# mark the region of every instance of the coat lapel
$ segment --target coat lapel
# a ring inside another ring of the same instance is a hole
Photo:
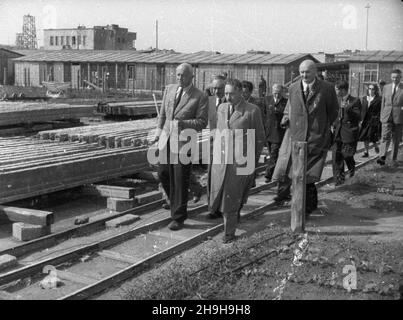
[[[189,100],[191,95],[194,88],[193,85],[188,91],[184,93],[178,105],[175,110],[173,116],[177,115],[180,110],[186,105]],[[176,95],[176,92],[175,93]]]
[[[396,102],[398,98],[401,93],[402,93],[403,89],[403,87],[402,89],[403,85],[401,84],[399,84],[396,90],[396,92],[394,96],[393,97],[393,101],[391,102],[395,102],[396,99]],[[393,88],[392,90],[392,95],[393,93]]]
[[[235,105],[235,109],[230,119],[229,120],[229,125],[230,125],[236,121],[237,119],[243,115],[244,106],[245,102],[243,99],[236,107]]]
[[[307,99],[307,105],[309,113],[310,113],[315,109],[316,105],[317,104],[311,104],[312,101],[318,93],[320,90],[320,81],[317,79],[316,79],[312,86]]]

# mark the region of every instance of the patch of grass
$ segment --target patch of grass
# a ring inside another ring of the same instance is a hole
[[[263,251],[268,251],[281,241],[282,237],[269,241],[273,234],[273,230],[266,229],[247,238],[241,238],[229,246],[222,246],[213,241],[206,243],[199,251],[192,253],[196,256],[188,258],[179,257],[168,263],[163,267],[153,271],[143,277],[140,282],[136,283],[133,288],[127,291],[122,298],[130,300],[155,299],[163,300],[168,299],[219,299],[226,296],[225,291],[231,292],[231,286],[235,284],[242,273],[232,273],[231,270],[256,256]],[[286,235],[288,241],[292,235]],[[187,263],[190,259],[192,263]]]

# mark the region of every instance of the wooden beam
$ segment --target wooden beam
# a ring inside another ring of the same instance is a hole
[[[305,213],[306,191],[306,177],[307,155],[307,143],[305,142],[294,141],[292,144],[292,187],[291,216],[291,230],[295,233],[303,233],[305,225]]]
[[[0,220],[4,220],[3,219],[15,222],[22,222],[35,225],[48,226],[54,223],[54,216],[53,212],[48,211],[44,211],[22,208],[7,206],[0,206]]]

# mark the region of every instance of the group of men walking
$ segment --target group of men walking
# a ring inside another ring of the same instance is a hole
[[[265,96],[266,84],[259,83],[259,98],[252,97],[253,87],[252,82],[229,79],[222,75],[214,76],[210,90],[213,96],[208,96],[192,84],[193,72],[191,64],[183,63],[177,69],[177,84],[168,86],[164,93],[155,140],[160,151],[168,154],[179,153],[185,141],[176,141],[180,146],[172,149],[173,128],[178,128],[179,134],[187,129],[201,130],[207,126],[210,130],[211,152],[208,173],[208,201],[210,212],[208,217],[213,219],[223,217],[225,229],[224,242],[235,240],[235,232],[242,206],[246,202],[250,188],[255,185],[255,171],[241,171],[250,164],[239,161],[253,144],[253,170],[257,164],[263,147],[267,146],[269,154],[265,175],[266,181],[277,180],[279,185],[276,200],[279,204],[291,198],[291,141],[307,141],[307,165],[306,208],[307,216],[318,207],[316,184],[320,180],[328,151],[332,149],[334,178],[337,186],[345,181],[344,163],[346,163],[349,175],[353,177],[355,165],[354,157],[358,140],[364,141],[366,151],[363,156],[368,156],[369,142],[376,144],[382,131],[381,156],[378,160],[379,164],[384,165],[389,144],[393,142],[392,160],[396,161],[398,146],[402,136],[403,110],[403,89],[400,83],[401,73],[398,69],[392,72],[392,84],[385,86],[383,98],[379,98],[374,85],[368,87],[368,95],[361,100],[350,95],[347,81],[337,82],[335,86],[317,77],[316,64],[310,60],[304,60],[299,67],[301,79],[290,86],[288,99],[283,96],[282,84],[273,84],[271,96]],[[168,156],[168,162],[159,165],[159,178],[169,199],[172,221],[168,227],[172,230],[182,229],[187,218],[188,191],[191,163],[173,163]],[[379,124],[382,120],[382,130]]]

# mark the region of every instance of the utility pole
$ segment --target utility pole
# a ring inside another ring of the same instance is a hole
[[[156,20],[156,51],[158,51],[158,20]]]
[[[368,3],[365,7],[367,10],[367,15],[366,30],[366,38],[365,49],[367,52],[368,48],[368,30],[369,18],[369,14],[370,4]]]

